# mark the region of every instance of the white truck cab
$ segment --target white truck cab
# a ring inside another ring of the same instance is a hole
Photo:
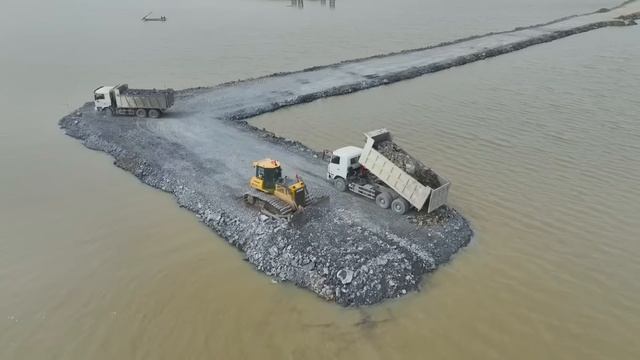
[[[111,107],[112,101],[111,103],[110,92],[114,87],[112,86],[102,86],[94,90],[94,106],[96,110],[101,111],[104,109]]]
[[[339,179],[347,180],[350,175],[360,168],[361,164],[359,163],[359,159],[362,153],[362,148],[354,146],[347,146],[333,151],[331,159],[328,165],[327,174],[327,180],[334,180]],[[346,189],[346,180],[344,183]]]

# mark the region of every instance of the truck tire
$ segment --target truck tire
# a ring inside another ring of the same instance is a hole
[[[378,206],[384,209],[388,209],[390,206],[392,201],[392,197],[390,193],[383,191],[377,195],[375,200]]]
[[[400,197],[397,198],[392,201],[391,206],[392,211],[399,215],[401,215],[405,214],[408,210],[410,206],[406,200]]]
[[[135,113],[136,116],[140,118],[145,118],[147,117],[147,113],[146,109],[137,109]]]
[[[346,191],[347,187],[347,183],[346,183],[345,179],[338,177],[334,179],[334,186],[338,191],[342,192]]]
[[[148,112],[149,117],[154,118],[159,118],[161,114],[160,110],[156,109],[150,109]]]

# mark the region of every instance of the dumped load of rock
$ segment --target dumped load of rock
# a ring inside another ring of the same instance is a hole
[[[433,171],[418,160],[414,158],[405,151],[397,144],[390,140],[386,140],[376,143],[375,147],[376,150],[403,170],[412,176],[422,184],[435,189],[441,186],[438,176]]]

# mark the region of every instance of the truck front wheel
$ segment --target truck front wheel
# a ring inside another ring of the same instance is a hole
[[[338,191],[342,192],[346,191],[347,187],[346,181],[342,178],[338,177],[334,179],[334,185],[335,187]]]
[[[158,109],[150,109],[148,112],[149,117],[154,118],[159,118],[161,113]]]
[[[137,109],[135,115],[140,118],[144,118],[147,117],[147,111],[144,109]]]
[[[399,215],[402,215],[406,213],[409,208],[409,206],[408,202],[404,199],[400,197],[393,200],[393,201],[391,205],[392,211]]]
[[[375,200],[376,200],[377,205],[384,209],[388,209],[390,207],[392,199],[391,194],[388,193],[383,191],[377,195]]]

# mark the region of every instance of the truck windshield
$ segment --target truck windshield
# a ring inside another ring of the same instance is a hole
[[[95,100],[101,100],[105,99],[105,95],[103,94],[95,94]]]

